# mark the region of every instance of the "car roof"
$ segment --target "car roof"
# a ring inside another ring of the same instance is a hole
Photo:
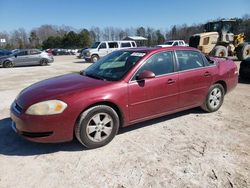
[[[199,53],[199,50],[195,48],[186,46],[172,46],[168,47],[164,47],[160,48],[159,47],[147,48],[149,47],[145,48],[147,47],[143,48],[130,48],[123,51],[139,52],[150,53],[165,51],[168,50],[168,51],[179,50],[185,50],[198,51]]]

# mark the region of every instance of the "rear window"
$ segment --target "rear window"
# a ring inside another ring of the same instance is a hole
[[[30,55],[34,55],[39,54],[42,52],[38,50],[33,49],[35,50],[30,50]]]
[[[130,42],[124,42],[126,43],[121,43],[121,47],[131,47],[131,46]]]

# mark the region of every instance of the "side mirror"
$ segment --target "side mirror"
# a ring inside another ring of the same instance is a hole
[[[145,70],[144,71],[140,73],[137,77],[138,82],[139,81],[147,79],[155,78],[155,74],[151,71]]]

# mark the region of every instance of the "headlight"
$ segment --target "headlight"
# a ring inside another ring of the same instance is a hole
[[[85,51],[85,56],[90,56],[90,52],[88,50],[86,53]]]
[[[63,112],[66,109],[67,105],[67,104],[62,101],[58,100],[47,100],[49,101],[45,101],[37,103],[32,105],[26,110],[26,114],[33,115],[48,115],[59,114]]]

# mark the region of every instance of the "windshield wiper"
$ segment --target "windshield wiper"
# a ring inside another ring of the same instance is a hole
[[[102,77],[95,74],[89,74],[85,73],[84,75],[95,79],[104,80],[104,81],[107,80]]]

